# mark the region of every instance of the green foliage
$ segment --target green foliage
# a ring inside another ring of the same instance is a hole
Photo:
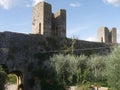
[[[48,67],[47,65],[46,67],[45,62],[43,63],[44,64],[34,70],[32,73],[32,78],[28,81],[31,88],[33,88],[34,84],[34,77],[38,77],[39,78],[41,82],[41,86],[42,90],[64,90],[64,86],[60,83],[58,81],[56,78],[55,71],[49,64],[48,66],[49,63],[49,61],[47,61],[48,65],[47,63]]]
[[[16,84],[17,82],[17,78],[15,74],[9,74],[8,76],[9,80],[8,78],[8,83],[12,84]]]
[[[91,83],[87,82],[86,83],[78,85],[75,90],[88,90],[89,86],[90,88],[90,84]]]
[[[119,47],[115,48],[113,52],[112,51],[111,55],[108,56],[108,60],[109,60],[107,63],[107,73],[106,71],[108,79],[108,83],[111,87],[113,90],[120,90],[120,45]]]
[[[81,55],[83,56],[78,56],[71,54],[66,55],[62,54],[56,55],[58,54],[53,55],[50,59],[50,65],[47,65],[51,68],[41,67],[35,72],[33,73],[40,76],[42,75],[45,76],[41,78],[45,79],[42,81],[44,81],[47,79],[49,79],[53,81],[54,83],[53,88],[55,85],[64,87],[72,85],[82,85],[84,86],[78,88],[83,88],[86,90],[88,87],[86,83],[87,82],[89,82],[89,85],[94,84],[98,86],[107,86],[109,85],[112,89],[113,90],[119,90],[120,86],[120,59],[120,47],[119,47],[115,49],[111,54],[106,56],[92,55],[88,57]],[[43,58],[44,57],[39,55],[35,57],[37,57],[40,56],[39,58]],[[39,73],[43,72],[42,73],[42,74]],[[55,87],[57,88],[59,87]],[[57,90],[59,89],[55,89]],[[62,90],[61,88],[60,90]],[[55,78],[52,78],[53,77]]]
[[[87,63],[89,72],[89,76],[88,80],[94,82],[106,82],[106,78],[104,73],[106,68],[106,57],[104,56],[92,55],[88,61]]]
[[[8,80],[7,75],[1,66],[0,68],[0,90],[5,90],[5,87],[4,87],[7,82],[7,78]]]
[[[82,82],[81,83],[85,80],[86,80],[87,75],[88,77],[87,65],[87,61],[88,61],[87,57],[82,55],[83,56],[77,56],[76,59],[76,66],[75,64],[76,69],[76,73],[77,77],[76,75],[77,79],[77,83],[78,83]]]
[[[75,84],[79,82],[82,82],[86,77],[87,76],[82,76],[85,75],[86,72],[85,71],[87,65],[86,64],[86,60],[87,60],[85,56],[82,56],[78,57],[80,56],[69,55],[65,55],[59,54],[61,55],[54,55],[50,60],[52,65],[55,69],[58,81],[62,83],[66,86]]]
[[[106,68],[106,63],[107,57],[105,56],[93,55],[89,57],[83,56],[76,56],[72,54],[73,55],[66,55],[61,54],[57,55],[54,55],[54,56],[50,58],[51,64],[52,65],[56,72],[56,76],[59,82],[60,82],[64,85],[66,86],[80,84],[84,84],[86,82],[91,82],[91,84],[92,84],[107,86],[107,80],[105,72]]]
[[[84,51],[84,55],[89,56],[94,54],[95,53],[91,48],[90,50],[86,50]]]
[[[61,82],[65,84],[66,85],[70,83],[71,83],[71,82],[73,78],[73,74],[74,76],[75,72],[74,68],[75,70],[74,66],[75,62],[71,59],[70,60],[69,56],[59,55],[54,55],[51,59],[51,63],[55,69],[56,71],[59,82]],[[73,59],[75,58],[73,57],[72,57]]]
[[[72,38],[73,39],[66,39],[64,42],[62,49],[66,51],[63,52],[66,54],[70,53],[73,54],[75,49],[75,47],[76,39]]]

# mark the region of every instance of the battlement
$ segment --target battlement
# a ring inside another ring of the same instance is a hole
[[[61,15],[66,15],[66,10],[64,9],[59,9],[54,15],[55,18]]]
[[[43,2],[38,3],[34,8],[33,6],[32,21],[32,33],[35,34],[39,34],[43,35],[47,37],[54,37],[52,36],[59,37],[66,37],[66,11],[67,10],[63,9],[58,10],[54,15],[52,12],[52,7],[49,3]]]
[[[66,10],[62,9],[58,10],[54,15],[54,19],[53,17],[54,21],[53,19],[54,23],[53,21],[54,25],[53,27],[54,31],[53,35],[55,36],[62,37],[66,37]]]

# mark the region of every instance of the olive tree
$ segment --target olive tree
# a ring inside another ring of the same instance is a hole
[[[65,56],[61,54],[59,55],[55,55],[50,59],[51,61],[52,66],[54,67],[56,72],[57,78],[59,82],[64,83],[64,85],[66,85],[71,82],[72,78],[73,74],[74,76],[74,70],[75,72],[74,67],[74,63],[75,63],[73,59],[72,61],[69,56],[70,55]],[[74,57],[72,58],[74,59]]]
[[[120,46],[116,48],[112,51],[112,53],[108,56],[108,60],[109,60],[107,64],[107,73],[106,71],[108,79],[108,83],[110,86],[110,88],[111,86],[113,90],[120,90]]]
[[[68,85],[75,84],[79,82],[82,82],[85,78],[86,74],[85,76],[85,71],[87,64],[86,66],[86,62],[87,58],[84,56],[76,56],[72,54],[72,55],[70,54],[66,55],[61,54],[57,55],[54,55],[50,60],[52,65],[55,69],[57,77],[60,83],[61,82],[65,84],[63,85]]]
[[[96,81],[96,83],[99,82],[106,82],[105,72],[104,74],[106,67],[106,56],[92,55],[88,61],[87,63],[89,72],[89,79],[90,81],[95,83]]]

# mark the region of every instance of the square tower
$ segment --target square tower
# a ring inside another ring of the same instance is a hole
[[[117,43],[117,29],[116,28],[112,28],[110,31],[107,27],[102,27],[98,29],[98,40],[99,42],[110,43]]]
[[[109,29],[106,27],[100,27],[98,30],[98,41],[101,42],[108,43],[109,42],[108,38],[109,34]]]
[[[58,10],[54,15],[54,19],[53,17],[54,21],[53,19],[54,23],[53,21],[54,24],[53,27],[52,27],[54,31],[53,32],[54,37],[55,36],[62,37],[66,37],[66,10],[62,9]]]
[[[39,3],[35,6],[33,7],[32,16],[32,33],[35,34],[40,34],[46,36],[51,36],[52,21],[52,14],[51,7],[52,9],[51,5],[45,2],[41,2]]]
[[[117,43],[117,29],[116,28],[112,28],[110,31],[110,40],[111,38],[110,42],[113,43]]]

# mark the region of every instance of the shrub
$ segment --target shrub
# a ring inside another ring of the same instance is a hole
[[[107,66],[107,71],[108,83],[112,88],[114,90],[119,90],[120,88],[120,46],[114,49],[114,50],[109,56],[108,61],[109,59]]]
[[[102,82],[106,83],[106,78],[104,72],[106,68],[106,57],[105,56],[93,55],[92,55],[88,61],[87,66],[88,64],[89,78],[88,79],[89,81],[97,83],[98,82]]]
[[[86,63],[87,59],[85,56],[79,56],[81,57],[72,55],[68,54],[70,55],[66,55],[58,54],[60,55],[55,55],[50,59],[51,63],[51,64],[53,67],[54,69],[55,67],[56,75],[56,76],[59,82],[60,82],[64,85],[67,86],[76,84],[83,81],[86,77],[86,73],[85,69],[86,71],[86,65],[87,67]]]
[[[3,69],[4,68],[0,67],[0,90],[5,90],[5,85],[7,82],[7,75]]]

